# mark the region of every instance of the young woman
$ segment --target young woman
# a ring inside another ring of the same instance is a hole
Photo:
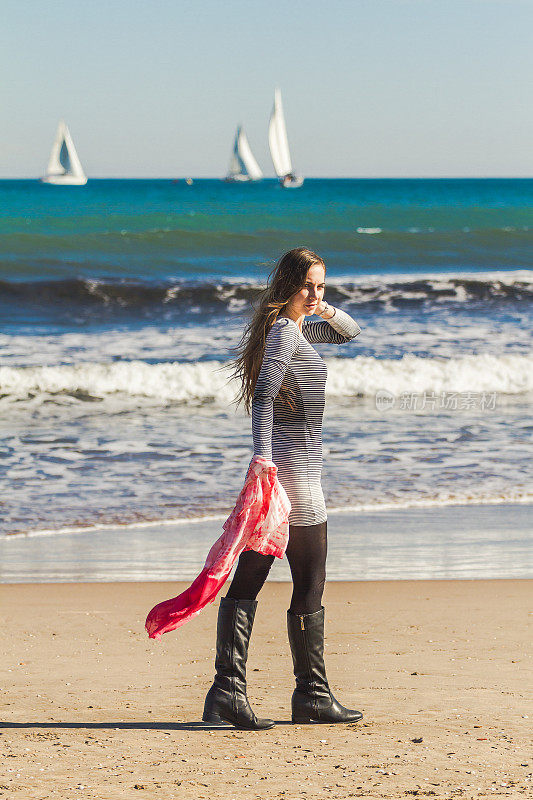
[[[274,462],[278,469],[278,477],[290,500],[289,541],[286,552],[293,580],[293,592],[287,620],[296,684],[292,699],[292,721],[298,723],[320,722],[329,723],[356,721],[362,717],[361,712],[344,708],[330,692],[324,664],[324,608],[321,603],[324,588],[327,545],[327,515],[321,484],[322,456],[322,420],[325,400],[326,364],[313,347],[314,343],[346,343],[361,333],[358,324],[345,312],[326,303],[323,299],[325,288],[325,265],[322,259],[310,250],[300,247],[283,254],[272,273],[261,302],[240,341],[235,372],[243,384],[238,401],[244,400],[246,411],[251,412],[254,453]],[[242,552],[226,597],[221,599],[218,613],[215,680],[206,697],[203,721],[229,721],[239,728],[264,729],[274,726],[274,720],[256,718],[246,696],[246,665],[248,646],[257,604],[256,598],[275,558],[250,550]],[[323,321],[307,321],[305,316],[321,316]]]

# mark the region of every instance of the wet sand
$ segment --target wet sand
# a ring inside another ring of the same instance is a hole
[[[328,511],[328,549],[327,570],[328,580],[465,579],[520,579],[533,577],[533,550],[531,546],[531,523],[533,508],[532,503],[461,505],[384,509],[362,512],[356,510]],[[34,535],[18,534],[0,538],[0,583],[134,581],[192,581],[201,570],[213,542],[219,538],[225,518],[223,514],[220,518],[143,523],[126,526],[105,526],[58,533]],[[268,580],[291,581],[286,558],[275,561]]]
[[[257,713],[277,719],[277,727],[265,732],[241,732],[230,727],[214,729],[200,723],[204,695],[212,681],[217,604],[209,607],[184,627],[163,636],[161,643],[148,640],[143,628],[146,612],[157,602],[180,592],[186,583],[118,583],[9,584],[1,586],[3,703],[0,745],[3,769],[0,797],[30,798],[211,798],[248,800],[278,798],[522,797],[531,791],[531,683],[531,581],[517,580],[329,582],[326,591],[326,657],[330,684],[341,703],[362,710],[365,718],[357,724],[296,726],[290,723],[290,697],[294,683],[284,620],[291,589],[287,583],[267,583],[260,596],[248,663],[249,697]]]

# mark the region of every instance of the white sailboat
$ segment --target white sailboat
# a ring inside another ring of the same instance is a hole
[[[285,121],[284,117],[280,90],[276,88],[274,98],[274,103],[270,119],[269,128],[269,146],[272,159],[277,176],[282,187],[287,188],[296,188],[302,185],[304,181],[304,177],[295,175],[293,171],[287,136]]]
[[[59,185],[85,185],[88,181],[82,167],[68,128],[62,119],[58,126],[55,139],[52,148],[45,176],[40,180],[44,183]]]
[[[225,182],[243,182],[259,180],[264,176],[252,152],[247,138],[241,126],[238,126],[236,134],[228,172]]]

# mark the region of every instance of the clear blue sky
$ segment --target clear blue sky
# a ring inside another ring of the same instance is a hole
[[[256,157],[267,174],[273,174],[267,148],[267,126],[275,85],[282,89],[290,143],[296,169],[308,176],[533,176],[533,0],[186,0],[2,0],[0,46],[0,177],[35,177],[44,171],[59,117],[66,118],[87,175],[120,177],[221,176],[226,172],[235,126],[242,121]]]

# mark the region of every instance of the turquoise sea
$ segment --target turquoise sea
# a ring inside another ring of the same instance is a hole
[[[531,344],[533,280],[533,180],[308,180],[301,189],[285,191],[274,181],[231,185],[215,180],[90,180],[85,187],[53,187],[33,181],[0,181],[0,533],[8,537],[61,531],[175,520],[194,519],[226,517],[241,486],[251,454],[250,420],[233,403],[236,392],[225,371],[253,304],[277,257],[292,246],[307,245],[327,261],[326,298],[354,316],[363,332],[350,344],[316,346],[328,365],[327,407],[324,422],[324,491],[330,512],[360,515],[417,507],[521,505],[531,502],[531,394],[533,390]]]

